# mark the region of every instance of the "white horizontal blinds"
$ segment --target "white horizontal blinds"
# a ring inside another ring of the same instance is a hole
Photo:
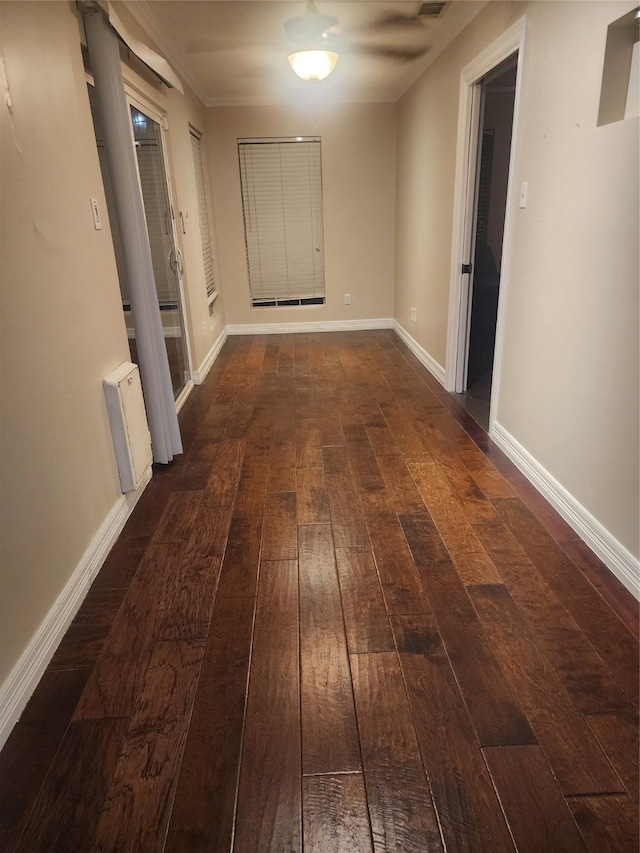
[[[252,302],[293,300],[325,297],[321,159],[320,141],[285,141],[239,142],[239,151],[248,269]]]
[[[190,129],[192,150],[198,202],[198,212],[207,297],[210,302],[216,291],[214,272],[214,259],[212,247],[207,202],[206,198],[205,181],[201,145],[201,137],[194,129]]]
[[[171,214],[167,200],[163,158],[160,137],[161,131],[158,124],[135,108],[131,106],[136,151],[155,280],[159,305],[163,308],[177,305],[178,298],[176,277],[170,266],[172,249]]]

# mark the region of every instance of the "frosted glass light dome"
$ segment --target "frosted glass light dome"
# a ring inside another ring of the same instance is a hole
[[[308,81],[321,80],[326,78],[334,69],[338,60],[338,55],[335,51],[321,50],[305,50],[292,53],[288,58],[289,62],[294,72],[304,80]]]

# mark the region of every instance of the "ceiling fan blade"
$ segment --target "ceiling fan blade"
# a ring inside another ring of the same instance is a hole
[[[377,44],[352,44],[352,50],[357,53],[378,58],[389,59],[399,62],[408,63],[420,58],[426,54],[429,50],[431,46],[425,45],[420,47],[396,46]]]

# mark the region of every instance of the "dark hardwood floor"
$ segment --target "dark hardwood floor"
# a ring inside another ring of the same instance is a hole
[[[638,851],[638,605],[455,401],[446,393],[390,331],[229,338],[209,375],[180,413],[186,454],[156,472],[0,756],[0,848],[4,851],[185,851],[356,853],[367,851]]]

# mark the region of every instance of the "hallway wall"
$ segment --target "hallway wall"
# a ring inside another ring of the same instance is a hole
[[[632,8],[632,4],[609,2],[490,3],[399,101],[395,317],[440,365],[445,363],[460,70],[525,13],[530,18],[524,78],[520,157],[516,166],[514,187],[529,181],[528,209],[515,211],[511,260],[503,278],[504,340],[496,425],[513,440],[621,547],[637,558],[639,541],[638,456],[638,119],[633,119],[601,127],[596,126],[607,25]],[[418,305],[418,325],[409,324],[409,307]]]
[[[391,317],[394,245],[396,105],[392,103],[324,105],[310,103],[305,105],[258,107],[222,107],[209,109],[207,123],[219,249],[219,260],[224,290],[227,322],[231,324],[313,322]],[[237,147],[237,138],[314,136],[321,136],[324,216],[326,306],[254,309],[250,306]],[[344,293],[351,293],[351,306],[344,305]]]
[[[0,571],[0,723],[15,697],[30,684],[28,676],[50,638],[47,632],[59,616],[60,595],[68,605],[68,590],[84,593],[78,570],[105,525],[123,503],[102,385],[105,376],[130,358],[109,223],[90,110],[81,49],[81,28],[75,2],[1,2],[2,53],[6,75],[0,107],[2,118],[2,292],[1,296],[2,432],[2,565]],[[125,68],[126,80],[168,114],[167,143],[176,212],[189,210],[187,227],[177,229],[184,258],[186,309],[191,321],[193,368],[200,369],[225,327],[223,301],[218,299],[214,318],[208,316],[189,125],[204,131],[204,107],[187,89],[184,96]],[[97,198],[104,229],[95,231],[89,198]],[[10,109],[3,93],[10,94]]]
[[[102,386],[103,378],[129,357],[113,251],[83,69],[77,22],[67,3],[1,3],[3,52],[11,110],[2,97],[2,360],[2,566],[0,604],[0,684],[4,681],[49,611],[96,532],[121,494]],[[94,230],[89,198],[97,198],[104,220],[102,231]]]

